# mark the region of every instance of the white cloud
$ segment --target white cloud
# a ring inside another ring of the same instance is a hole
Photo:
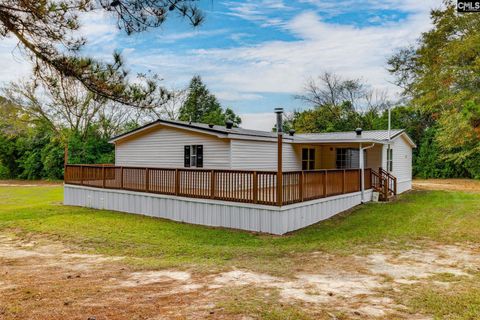
[[[386,61],[395,49],[413,43],[419,35],[430,27],[428,7],[421,7],[424,9],[402,21],[375,26],[361,27],[328,23],[322,21],[319,15],[312,11],[303,12],[281,26],[284,31],[292,34],[299,39],[292,41],[266,41],[256,45],[240,46],[223,49],[202,49],[185,52],[179,55],[160,53],[150,54],[149,67],[161,69],[166,79],[182,77],[186,74],[200,73],[216,91],[223,91],[243,93],[281,93],[294,94],[301,91],[306,79],[319,74],[324,71],[333,71],[345,77],[363,78],[374,87],[381,89],[399,90],[388,81],[392,80],[386,70]],[[413,2],[404,5],[414,7]]]
[[[207,37],[216,36],[228,33],[228,29],[206,30],[195,29],[195,30],[187,32],[176,33],[166,34],[162,34],[158,37],[161,41],[166,42],[175,42],[175,41],[188,39],[202,37]]]
[[[337,0],[300,0],[300,2],[307,3],[313,5],[321,12],[329,16],[333,16],[350,12],[356,12],[360,10],[400,10],[406,12],[417,14],[423,12],[428,12],[432,8],[438,7],[441,5],[441,1],[437,0],[365,0],[345,0],[341,1]]]
[[[247,113],[239,114],[242,120],[241,128],[258,130],[271,131],[275,123],[275,116],[273,112],[269,113]]]
[[[316,5],[317,11],[303,11],[289,20],[276,14],[274,10],[289,10],[289,2],[278,0],[231,2],[229,14],[254,22],[261,26],[274,25],[277,29],[294,37],[292,41],[268,40],[254,45],[243,43],[242,39],[256,38],[251,34],[238,29],[230,35],[226,29],[206,30],[170,34],[157,37],[163,41],[173,41],[204,36],[230,37],[239,43],[226,48],[175,51],[174,45],[158,48],[135,48],[135,39],[140,40],[141,35],[121,44],[129,47],[126,52],[127,63],[136,71],[152,70],[164,77],[166,86],[184,87],[194,74],[200,74],[212,91],[228,104],[246,100],[266,103],[264,93],[277,93],[292,95],[301,92],[306,79],[317,75],[324,71],[334,71],[345,77],[362,78],[378,89],[389,89],[393,92],[398,89],[389,83],[390,77],[385,68],[387,57],[391,55],[394,49],[411,44],[421,33],[429,28],[429,9],[441,4],[441,0],[384,0],[342,1],[304,0]],[[336,13],[354,10],[362,4],[374,8],[394,9],[410,13],[405,20],[366,27],[357,27],[353,25],[326,23],[324,12]],[[87,50],[96,56],[107,60],[122,39],[109,18],[104,15],[94,15],[84,18],[82,30],[91,42]],[[27,72],[32,67],[18,56],[15,60],[11,54],[16,42],[1,40],[0,45],[0,56],[4,69],[0,76],[0,81],[12,80]],[[265,129],[271,128],[271,113],[257,114],[244,113],[245,125]]]
[[[242,93],[234,91],[216,91],[215,93],[216,97],[222,100],[227,101],[237,101],[242,100],[240,101],[257,100],[261,99],[264,97],[262,95],[249,93]]]
[[[278,26],[282,25],[284,21],[278,17],[271,17],[271,14],[278,13],[278,11],[291,10],[292,8],[288,6],[281,0],[264,0],[260,1],[256,0],[249,0],[244,2],[235,2],[229,1],[224,3],[228,9],[228,10],[225,14],[253,22],[257,22],[262,27]]]
[[[120,30],[116,27],[114,22],[109,15],[102,11],[93,11],[82,15],[79,20],[81,26],[77,33],[79,35],[83,36],[87,39],[90,44],[103,43],[103,44],[112,42],[118,34]]]
[[[88,41],[88,45],[84,50],[88,52],[94,51],[95,57],[102,59],[111,59],[111,55],[118,45],[115,40],[118,30],[113,26],[113,22],[109,19],[105,13],[99,12],[93,12],[82,16],[81,21],[81,27],[77,34],[85,37]],[[31,74],[32,66],[31,62],[26,55],[26,53],[21,46],[17,46],[19,40],[13,37],[0,39],[0,58],[2,69],[0,76],[0,86],[4,86],[11,81],[26,77]]]
[[[29,74],[32,68],[30,61],[21,53],[21,49],[17,45],[17,41],[11,38],[0,40],[0,58],[2,70],[0,74],[0,86],[5,86],[10,82],[26,76]]]

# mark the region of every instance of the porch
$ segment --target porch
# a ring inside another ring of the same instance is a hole
[[[65,165],[65,184],[107,189],[125,190],[182,197],[207,199],[275,206],[281,206],[362,191],[361,169],[331,169],[282,172],[281,176],[273,171],[219,170],[193,169],[178,168],[130,167],[107,165]],[[393,193],[395,180],[387,179],[382,169],[380,173],[369,168],[364,169],[363,190],[373,189],[382,192],[386,189]],[[280,177],[281,185],[276,184]]]

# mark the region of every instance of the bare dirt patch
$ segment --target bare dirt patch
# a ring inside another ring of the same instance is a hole
[[[408,313],[406,307],[396,302],[394,295],[402,291],[405,286],[416,285],[429,280],[432,276],[449,274],[460,277],[470,277],[480,269],[480,248],[473,246],[437,245],[394,252],[376,251],[366,256],[337,257],[333,255],[314,252],[308,257],[311,265],[289,277],[277,276],[237,269],[215,274],[206,274],[190,270],[133,270],[124,264],[121,257],[112,257],[75,253],[58,243],[46,242],[26,242],[0,235],[0,319],[86,319],[91,316],[97,319],[174,319],[183,318],[196,319],[213,318],[217,319],[246,318],[251,314],[229,314],[221,306],[221,302],[228,298],[228,291],[237,288],[248,288],[263,292],[278,292],[278,304],[293,304],[313,314],[315,310],[327,310],[333,314],[341,312],[344,318],[382,318],[421,319],[429,316]],[[434,281],[434,285],[449,287],[449,283],[439,278]]]
[[[56,181],[36,180],[0,180],[0,187],[10,187],[15,186],[28,187],[33,186],[31,187],[42,186],[59,186],[63,184],[63,182],[61,181]]]
[[[190,273],[177,271],[148,271],[146,272],[134,272],[130,274],[129,278],[119,283],[118,286],[133,287],[151,284],[166,282],[174,280],[184,282],[188,281],[191,277]]]
[[[471,179],[413,179],[413,185],[414,189],[425,190],[436,190],[457,191],[480,192],[480,181]]]
[[[147,319],[162,315],[168,318],[177,318],[191,311],[192,301],[201,301],[202,292],[197,291],[198,287],[191,287],[190,276],[176,271],[166,271],[161,273],[141,272],[131,270],[121,262],[121,257],[109,257],[98,255],[79,254],[71,251],[58,243],[44,243],[40,244],[24,243],[18,240],[2,236],[0,240],[0,319],[86,319],[90,317],[97,319]],[[200,307],[192,311],[193,318],[202,318],[210,313]]]

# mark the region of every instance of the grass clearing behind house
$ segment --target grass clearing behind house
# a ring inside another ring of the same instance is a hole
[[[285,236],[275,236],[185,224],[159,219],[130,214],[62,205],[63,187],[0,187],[0,229],[8,229],[31,234],[43,234],[89,251],[110,255],[126,256],[133,263],[143,267],[168,267],[187,268],[193,265],[210,269],[214,267],[221,268],[233,265],[272,273],[285,272],[295,267],[296,262],[291,258],[306,252],[325,251],[340,254],[360,253],[364,250],[386,247],[399,248],[416,240],[431,240],[444,243],[467,242],[480,243],[480,194],[442,191],[414,191],[401,196],[397,201],[390,203],[372,203],[357,207],[351,211]]]

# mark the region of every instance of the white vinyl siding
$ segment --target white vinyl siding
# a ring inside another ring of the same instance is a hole
[[[382,153],[383,145],[377,144],[375,146],[369,149],[367,149],[366,163],[365,167],[367,168],[371,168],[378,172],[378,167],[383,167],[382,164]]]
[[[392,144],[393,154],[393,169],[392,174],[397,177],[398,182],[412,181],[412,149],[408,142],[402,137],[397,137],[399,138],[394,139]]]
[[[203,145],[203,168],[212,169],[230,169],[230,145],[229,140],[225,140],[209,135],[168,127],[160,127],[152,131],[128,140],[117,142],[116,147],[116,165],[123,166],[157,167],[164,168],[184,168],[184,145]]]
[[[393,156],[393,164],[392,162],[393,169],[392,173],[397,179],[397,192],[400,193],[411,189],[412,173],[412,147],[402,135],[392,140],[391,145]],[[384,144],[382,152],[382,168],[387,169],[387,150],[388,146]]]
[[[277,170],[277,142],[242,140],[231,140],[231,149],[232,169],[247,170]],[[301,148],[285,142],[283,144],[283,171],[290,171],[301,170]]]

